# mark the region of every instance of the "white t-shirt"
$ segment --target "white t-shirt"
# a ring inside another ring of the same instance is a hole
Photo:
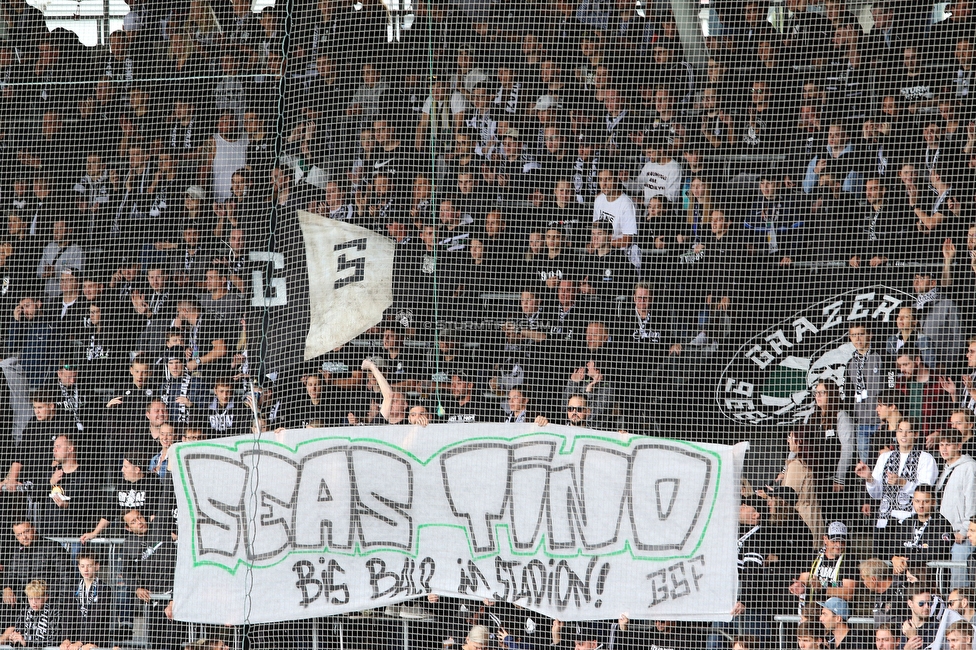
[[[627,190],[636,192],[639,187],[643,192],[645,206],[649,203],[650,199],[655,196],[664,196],[668,201],[675,202],[678,198],[681,186],[681,166],[672,158],[669,162],[662,164],[649,162],[644,165],[635,181],[627,185]]]
[[[221,201],[231,198],[231,178],[234,172],[246,166],[246,154],[248,143],[248,136],[242,135],[237,141],[228,141],[218,134],[214,134],[213,139],[215,146],[215,152],[212,166],[213,172],[213,183],[214,199]]]
[[[616,240],[628,235],[636,239],[638,228],[634,205],[631,199],[625,192],[613,201],[609,201],[604,193],[600,193],[596,198],[594,202],[593,222],[608,222],[612,224],[613,230],[612,240]],[[630,247],[623,251],[635,267],[640,268],[640,250],[634,242]]]
[[[449,102],[449,104],[452,115],[456,115],[465,112],[468,106],[467,102],[461,93],[454,93],[448,98],[441,101]],[[421,109],[423,114],[429,115],[434,100],[432,96],[428,95]]]

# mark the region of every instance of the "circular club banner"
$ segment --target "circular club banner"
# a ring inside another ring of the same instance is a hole
[[[721,375],[715,390],[715,397],[721,413],[739,423],[772,426],[806,422],[815,409],[811,387],[821,380],[833,381],[843,393],[846,366],[854,351],[848,337],[849,328],[857,323],[867,325],[873,336],[872,345],[875,350],[884,348],[884,335],[892,328],[899,307],[912,305],[915,299],[907,293],[884,285],[857,289],[836,295],[822,302],[812,305],[749,339],[733,356]]]

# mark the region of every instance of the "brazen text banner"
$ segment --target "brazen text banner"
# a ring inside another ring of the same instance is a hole
[[[631,618],[727,620],[735,602],[738,483],[745,443],[734,448],[556,426],[470,424],[461,426],[345,428],[267,434],[258,442],[250,436],[179,445],[175,476],[179,505],[179,550],[175,586],[175,615],[179,620],[219,624],[257,623],[324,616],[385,606],[432,593],[511,602],[562,620],[607,619],[626,612]]]

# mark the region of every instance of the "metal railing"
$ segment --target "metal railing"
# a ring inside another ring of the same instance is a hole
[[[119,581],[121,573],[118,561],[117,549],[124,543],[125,539],[118,537],[99,537],[87,542],[85,546],[108,546],[108,570],[110,578],[108,581],[113,590],[112,615],[112,629],[117,632],[122,631],[120,605],[118,595],[120,586]],[[71,546],[82,544],[79,537],[47,537],[46,539],[56,542],[70,551]],[[148,646],[148,639],[134,636],[135,628],[133,624],[133,635],[132,639],[117,645],[143,647]],[[172,595],[168,593],[150,594],[150,600],[159,602],[172,600]],[[143,617],[148,620],[146,609],[151,605],[139,601],[142,605]],[[125,586],[134,590],[133,586]],[[0,646],[1,649],[7,646]]]
[[[930,561],[925,565],[929,568],[937,570],[936,582],[939,588],[940,593],[947,594],[950,586],[945,583],[945,574],[947,569],[960,568],[966,568],[968,563],[960,561]],[[778,650],[790,650],[795,647],[795,643],[787,643],[785,628],[787,624],[796,625],[800,623],[800,615],[775,615],[773,619],[778,628]],[[875,622],[873,618],[851,616],[846,623],[853,627],[873,627]]]

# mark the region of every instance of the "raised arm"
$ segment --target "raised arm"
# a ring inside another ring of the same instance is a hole
[[[380,409],[380,415],[389,422],[393,398],[393,390],[384,376],[373,361],[369,357],[362,362],[362,369],[370,371],[376,380],[381,392],[383,399]]]

